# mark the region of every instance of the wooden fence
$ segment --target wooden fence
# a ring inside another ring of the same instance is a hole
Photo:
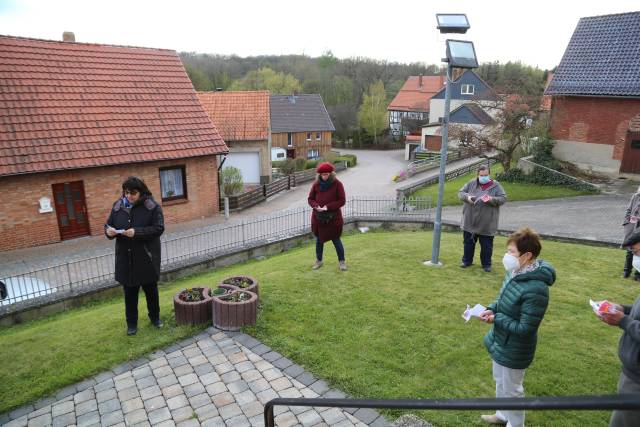
[[[244,209],[266,200],[268,198],[282,191],[290,189],[302,183],[312,181],[316,176],[315,169],[302,170],[274,181],[268,184],[261,185],[255,189],[236,195],[228,197],[229,201],[229,210],[232,211]],[[335,164],[336,171],[341,171],[347,169],[347,161],[342,161]],[[220,198],[219,205],[220,211],[224,210],[224,198]]]

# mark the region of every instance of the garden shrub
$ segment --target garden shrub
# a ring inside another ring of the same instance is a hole
[[[222,169],[220,173],[220,178],[222,191],[225,196],[231,196],[235,194],[241,193],[244,187],[242,175],[240,169],[232,166],[230,166]]]
[[[346,161],[348,167],[354,167],[357,163],[357,156],[349,154],[345,154],[338,157],[334,160],[334,164],[335,163],[342,161]]]
[[[530,183],[547,186],[562,186],[581,191],[597,192],[597,190],[593,187],[560,174],[557,174],[544,168],[536,167],[530,175],[526,175],[520,168],[511,168],[509,171],[497,174],[496,179],[503,182],[511,182]]]
[[[305,165],[305,169],[312,169],[316,168],[319,162],[319,160],[307,160]]]

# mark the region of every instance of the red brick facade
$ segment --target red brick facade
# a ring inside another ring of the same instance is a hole
[[[193,158],[65,171],[3,177],[0,181],[0,192],[3,196],[3,201],[0,205],[0,251],[10,250],[59,242],[60,236],[56,212],[40,213],[38,200],[42,197],[47,197],[53,201],[52,184],[76,181],[83,181],[86,201],[87,213],[91,235],[99,235],[103,233],[103,227],[113,203],[121,195],[121,184],[129,175],[136,175],[143,179],[153,194],[156,201],[161,202],[159,167],[185,166],[188,199],[162,203],[166,222],[168,224],[211,216],[219,213],[218,200],[217,164],[216,156],[203,156]]]
[[[551,135],[553,139],[570,141],[614,145],[613,159],[618,160],[622,159],[626,134],[631,119],[640,112],[640,99],[581,97],[554,97],[551,113]]]

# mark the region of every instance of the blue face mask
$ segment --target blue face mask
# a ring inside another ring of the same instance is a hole
[[[490,179],[490,177],[488,176],[479,176],[478,179],[480,184],[484,185],[485,184],[489,183]]]

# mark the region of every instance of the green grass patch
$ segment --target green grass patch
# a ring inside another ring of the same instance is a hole
[[[537,200],[542,199],[571,197],[592,194],[591,192],[582,190],[582,191],[560,186],[543,186],[538,184],[520,183],[500,182],[507,194],[507,201]],[[445,183],[445,191],[443,197],[443,205],[460,205],[463,203],[458,198],[458,192],[468,181],[476,177],[476,171],[471,173],[461,176]],[[410,197],[431,197],[434,202],[437,200],[438,192],[438,184],[434,184],[423,188],[413,193]],[[502,165],[496,164],[491,167],[491,176],[494,177],[503,171]]]
[[[489,326],[474,320],[465,324],[460,316],[465,304],[488,303],[497,295],[502,277],[500,265],[505,239],[496,237],[495,272],[486,274],[477,266],[463,270],[458,267],[462,249],[460,233],[442,234],[442,268],[427,268],[420,263],[430,252],[432,233],[422,232],[375,232],[344,237],[349,272],[340,273],[331,243],[325,249],[325,265],[318,271],[309,270],[314,259],[313,244],[264,260],[244,263],[161,286],[162,317],[168,327],[160,331],[154,330],[142,317],[137,337],[125,337],[124,306],[122,299],[109,300],[37,321],[0,330],[0,413],[124,361],[144,354],[197,331],[175,326],[171,311],[171,296],[183,287],[215,283],[226,275],[248,274],[260,280],[262,304],[257,326],[246,331],[345,392],[361,398],[458,398],[491,397],[494,393],[490,359],[481,341]],[[542,256],[557,268],[558,280],[551,290],[551,303],[540,330],[538,352],[524,379],[527,396],[581,395],[614,393],[620,368],[616,348],[621,331],[599,321],[592,313],[587,300],[603,298],[630,304],[638,293],[637,282],[619,279],[623,255],[622,250],[545,241]],[[606,425],[610,414],[604,411],[590,412],[528,411],[527,426],[556,425],[569,426]],[[481,425],[478,412],[454,411],[426,411],[419,414],[437,426]],[[401,412],[384,410],[393,419]],[[144,314],[145,304],[141,300],[140,311]]]

